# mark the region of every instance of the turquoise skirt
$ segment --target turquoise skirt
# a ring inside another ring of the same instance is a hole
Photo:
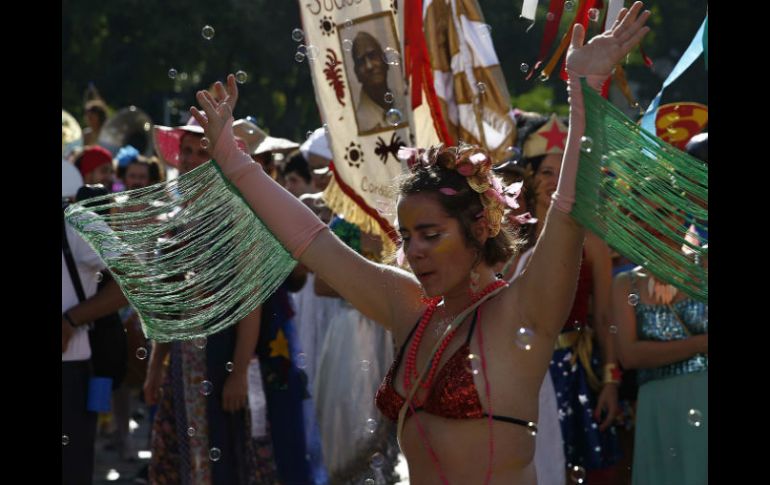
[[[704,485],[708,483],[708,371],[699,372],[650,381],[641,385],[638,395],[633,466],[632,471],[633,485]]]

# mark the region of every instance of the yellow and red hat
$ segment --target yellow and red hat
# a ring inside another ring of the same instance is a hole
[[[551,154],[564,154],[568,131],[567,127],[560,121],[557,115],[553,113],[547,122],[539,129],[535,132],[531,134],[523,144],[523,158],[531,158]]]

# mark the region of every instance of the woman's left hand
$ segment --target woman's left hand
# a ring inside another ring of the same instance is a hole
[[[601,419],[602,411],[606,411],[604,419],[599,426],[599,431],[604,431],[612,424],[619,412],[618,395],[618,385],[613,383],[603,385],[597,400],[597,405],[594,414],[594,418],[597,422]]]
[[[566,59],[566,69],[581,76],[609,76],[615,65],[635,46],[640,42],[643,37],[651,29],[643,25],[650,16],[650,10],[639,13],[644,5],[637,0],[630,9],[622,9],[612,28],[592,38],[587,44],[583,45],[585,29],[580,23],[574,26],[571,42]]]

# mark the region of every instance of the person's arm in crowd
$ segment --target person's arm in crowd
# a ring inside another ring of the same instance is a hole
[[[62,325],[61,329],[62,339],[62,353],[66,352],[70,340],[74,333],[75,328],[85,325],[116,311],[128,304],[127,300],[114,279],[110,279],[101,290],[91,297],[66,310],[62,315]]]
[[[147,373],[143,387],[145,402],[148,406],[157,404],[159,397],[159,393],[163,378],[164,362],[170,351],[170,343],[164,343],[154,342],[150,356],[150,360],[148,364]]]
[[[248,388],[248,368],[259,338],[261,319],[262,307],[258,306],[237,324],[236,330],[237,338],[232,360],[233,366],[232,370],[225,380],[223,392],[223,408],[225,412],[234,412],[240,410],[247,404]]]
[[[611,253],[608,245],[594,234],[587,231],[584,247],[591,266],[593,278],[592,306],[593,314],[593,323],[602,356],[602,361],[606,370],[609,365],[618,366],[614,342],[609,329],[610,321],[612,286],[612,268]],[[594,413],[594,418],[598,421],[601,417],[602,410],[606,411],[605,415],[600,424],[599,429],[603,431],[610,426],[619,412],[618,397],[619,381],[610,378],[612,376],[600,375],[602,386],[597,399],[597,403]]]
[[[74,327],[78,327],[92,322],[118,310],[128,304],[127,299],[114,279],[110,279],[101,290],[91,297],[81,302],[70,308],[65,312]]]

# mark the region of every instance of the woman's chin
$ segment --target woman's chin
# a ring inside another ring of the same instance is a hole
[[[428,297],[431,298],[442,296],[444,293],[443,289],[437,283],[434,278],[434,274],[430,274],[424,277],[418,277],[418,281],[419,280],[423,289],[424,294]]]

